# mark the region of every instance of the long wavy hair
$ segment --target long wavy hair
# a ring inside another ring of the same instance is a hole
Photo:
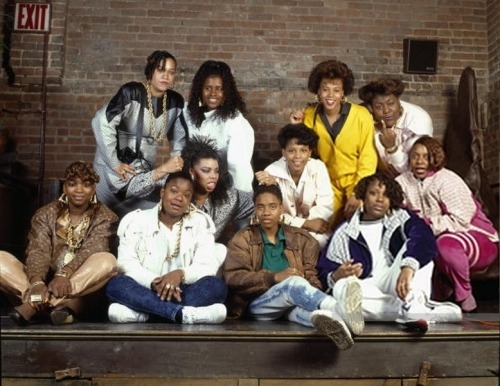
[[[201,160],[206,159],[216,160],[220,166],[221,162],[220,158],[217,152],[217,148],[214,140],[206,136],[194,136],[187,140],[186,144],[181,153],[181,156],[184,161],[183,171],[188,173],[190,168],[194,168]],[[221,204],[228,199],[228,191],[229,187],[225,179],[219,177],[216,186],[209,196],[214,206]]]
[[[204,83],[207,78],[211,76],[217,76],[221,77],[223,86],[224,100],[223,104],[216,109],[215,116],[223,121],[236,117],[239,112],[243,113],[246,112],[246,105],[237,88],[236,83],[229,66],[225,62],[209,60],[202,64],[196,73],[193,79],[190,92],[187,109],[192,120],[195,124],[199,128],[205,118],[206,107],[200,105]]]

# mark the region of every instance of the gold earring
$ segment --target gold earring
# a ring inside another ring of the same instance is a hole
[[[90,203],[93,204],[97,204],[97,202],[98,202],[96,193],[95,192],[91,198]]]
[[[201,98],[198,103],[198,106],[201,107],[203,106],[203,104],[201,100]]]
[[[68,198],[66,194],[66,193],[63,192],[59,198],[58,201],[66,205],[68,205]]]

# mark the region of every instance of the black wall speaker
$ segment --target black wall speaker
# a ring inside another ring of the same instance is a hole
[[[437,64],[438,42],[434,40],[422,40],[408,39],[404,39],[404,73],[427,74],[435,74],[437,71]]]

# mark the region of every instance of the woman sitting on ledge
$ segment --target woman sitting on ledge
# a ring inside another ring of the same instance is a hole
[[[126,215],[120,223],[118,233],[120,240],[118,252],[118,265],[124,274],[116,276],[107,284],[106,293],[111,303],[108,313],[110,321],[116,323],[127,323],[146,322],[152,316],[163,321],[186,324],[208,324],[221,323],[226,318],[226,309],[224,303],[228,289],[222,280],[214,276],[221,265],[215,253],[214,233],[215,229],[213,222],[208,215],[196,209],[191,203],[193,192],[193,181],[188,173],[178,172],[169,175],[161,192],[161,200],[155,208],[134,211]]]
[[[7,294],[14,304],[20,304],[9,315],[19,325],[25,325],[36,315],[49,311],[51,322],[55,325],[74,322],[75,317],[83,317],[90,308],[92,298],[87,296],[102,288],[115,272],[117,259],[110,253],[110,240],[116,232],[118,217],[104,205],[98,202],[95,193],[99,177],[93,169],[91,163],[80,161],[71,164],[66,170],[63,188],[64,192],[59,199],[39,209],[34,215],[28,239],[26,266],[9,253],[0,250],[0,289]]]
[[[494,261],[498,253],[498,233],[484,213],[481,206],[461,177],[445,167],[445,153],[438,140],[424,135],[416,141],[410,150],[409,166],[410,170],[397,177],[397,181],[401,184],[408,207],[419,215],[429,225],[437,239],[438,256],[435,261],[439,280],[434,281],[433,297],[438,300],[445,300],[449,298],[459,304],[464,312],[472,312],[478,307],[472,292],[470,272],[482,270]],[[446,280],[452,288],[452,295],[446,285]]]

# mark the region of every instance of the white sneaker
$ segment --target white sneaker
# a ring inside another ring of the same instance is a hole
[[[426,304],[431,309],[428,320],[431,322],[442,323],[457,323],[462,321],[462,312],[461,308],[457,305],[451,302],[439,302],[431,300],[428,300]]]
[[[423,291],[412,291],[407,300],[401,307],[397,321],[399,322],[404,321],[424,320],[429,322],[446,323],[454,323],[462,321],[462,313],[460,307],[450,302],[440,302],[429,300]]]
[[[343,321],[332,312],[327,310],[314,310],[311,315],[311,322],[319,332],[325,335],[331,339],[339,349],[344,350],[351,348],[353,346],[354,342],[347,326]]]
[[[340,302],[340,305],[343,313],[344,321],[352,332],[357,335],[361,334],[363,332],[365,325],[362,307],[362,288],[359,279],[355,276],[351,276],[347,278],[344,300]]]
[[[212,305],[204,307],[196,307],[186,306],[182,308],[182,324],[215,324],[222,323],[226,318],[227,312],[226,308],[224,304],[217,303]]]
[[[149,318],[148,314],[135,311],[119,303],[111,303],[108,309],[108,317],[111,322],[116,323],[142,323],[146,322]]]

